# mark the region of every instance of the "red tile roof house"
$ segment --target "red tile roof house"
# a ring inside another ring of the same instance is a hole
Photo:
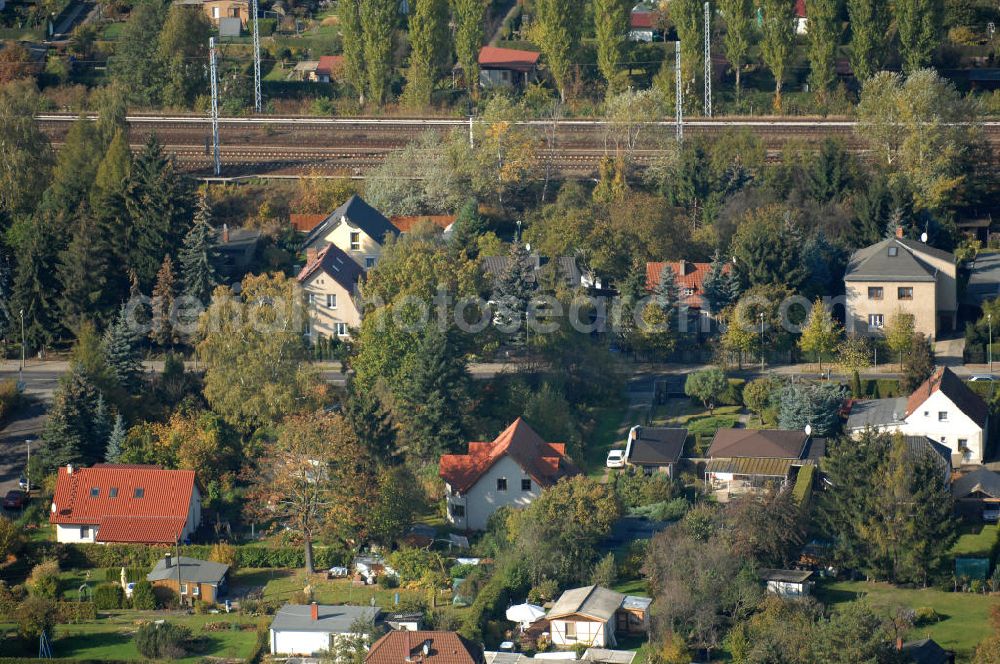
[[[664,267],[669,265],[674,272],[675,280],[681,301],[688,309],[690,315],[695,320],[688,319],[688,331],[697,332],[699,327],[698,323],[703,314],[707,316],[711,314],[707,302],[704,297],[704,282],[711,270],[711,263],[702,263],[683,260],[672,262],[647,262],[646,267],[647,290],[651,292],[657,287]],[[727,263],[722,268],[724,273],[728,273],[731,266]]]
[[[537,72],[538,62],[540,54],[536,52],[490,46],[484,46],[480,51],[478,58],[480,69],[480,85],[486,87],[526,85],[533,81]]]
[[[391,630],[372,645],[365,659],[365,664],[482,664],[484,660],[481,649],[454,632],[442,631],[425,631]]]
[[[446,484],[448,522],[455,526],[467,530],[484,530],[490,517],[501,506],[523,507],[531,503],[543,489],[552,486],[561,478],[579,474],[579,469],[566,454],[565,443],[546,443],[523,419],[519,418],[491,442],[469,442],[467,454],[443,455],[440,461],[439,474]]]
[[[165,470],[155,466],[100,464],[90,468],[76,468],[71,465],[59,468],[54,498],[51,506],[50,523],[55,524],[57,541],[61,543],[87,542],[110,543],[172,544],[185,541],[198,528],[201,518],[200,493],[195,482],[195,472],[191,470]]]

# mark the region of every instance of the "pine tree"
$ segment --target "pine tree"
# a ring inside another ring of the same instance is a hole
[[[57,269],[57,277],[61,285],[59,305],[66,327],[75,332],[84,320],[104,321],[107,317],[112,306],[106,287],[108,274],[112,271],[111,265],[113,261],[100,233],[95,231],[93,219],[85,205],[79,212],[71,240],[67,248],[60,253]]]
[[[67,220],[72,219],[81,204],[88,200],[104,149],[93,122],[82,117],[72,124],[65,138],[63,147],[59,151],[56,164],[53,169],[51,183],[43,194],[42,208],[47,212],[59,218],[58,212],[64,213]]]
[[[0,339],[8,341],[13,331],[14,322],[18,315],[13,309],[13,272],[8,249],[0,239]]]
[[[19,317],[23,311],[25,342],[29,353],[46,348],[61,331],[58,319],[56,298],[60,289],[56,274],[56,257],[51,251],[46,225],[38,218],[32,221],[33,232],[29,234],[21,247],[13,286],[12,309]]]
[[[474,198],[470,198],[461,208],[455,220],[450,241],[457,253],[464,250],[469,259],[474,260],[478,255],[478,246],[477,239],[487,231],[486,221],[480,216],[478,201]]]
[[[91,195],[91,203],[95,208],[101,198],[115,194],[120,195],[124,193],[131,171],[132,157],[124,130],[118,129],[114,135],[102,160],[97,168],[96,177]]]
[[[704,296],[711,312],[718,313],[738,299],[739,291],[732,269],[727,269],[727,264],[722,260],[720,252],[716,250],[708,273],[703,284]]]
[[[360,441],[367,446],[373,459],[381,465],[390,465],[394,461],[396,453],[396,433],[388,412],[377,395],[371,391],[356,389],[351,383],[348,387],[347,398],[344,403],[344,414]]]
[[[514,241],[511,246],[507,261],[495,284],[493,298],[496,308],[494,315],[495,326],[502,332],[520,337],[527,322],[526,318],[531,297],[537,286],[530,257],[525,246],[519,241]]]
[[[143,289],[151,287],[164,255],[173,252],[178,238],[178,231],[189,217],[189,182],[175,173],[171,159],[165,155],[156,137],[152,135],[143,150],[133,163],[125,198],[125,205],[130,222],[126,239],[126,256],[128,268],[135,272]]]
[[[404,442],[409,458],[425,462],[438,459],[441,454],[456,449],[462,442],[463,430],[462,413],[466,411],[468,395],[468,375],[465,360],[448,335],[433,327],[420,341],[420,348],[414,357],[414,365],[403,378],[402,399],[405,405],[398,416],[402,424],[400,431],[405,433]]]
[[[215,232],[211,225],[211,212],[207,201],[203,195],[199,200],[192,227],[185,236],[179,258],[183,285],[183,295],[194,298],[200,303],[207,304],[213,290],[219,284],[214,265],[215,251]]]
[[[678,306],[679,302],[679,291],[676,280],[676,275],[671,264],[667,262],[661,270],[658,281],[653,291],[658,306],[666,312],[670,312]]]
[[[100,425],[97,421],[98,409],[102,399],[98,390],[77,367],[71,365],[70,372],[64,376],[55,392],[51,409],[42,434],[44,444],[40,453],[41,465],[47,473],[60,466],[70,463],[89,465],[103,456],[106,437],[100,438]]]
[[[137,345],[137,334],[133,331],[126,306],[122,306],[119,314],[107,329],[104,338],[104,345],[105,359],[108,367],[120,386],[129,394],[136,395],[141,387],[143,370]]]
[[[126,431],[124,420],[121,414],[117,413],[115,417],[114,424],[109,435],[107,445],[105,452],[105,460],[109,463],[117,463],[121,455],[125,439]]]
[[[171,256],[167,253],[157,275],[157,280],[152,295],[152,316],[150,338],[153,342],[164,346],[170,344],[173,340],[173,328],[171,319],[176,291],[175,278]]]

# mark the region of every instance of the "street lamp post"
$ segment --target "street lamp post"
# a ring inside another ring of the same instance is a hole
[[[21,329],[21,359],[19,369],[19,376],[18,380],[19,384],[23,384],[23,373],[25,365],[25,339],[24,316],[23,308],[19,310]]]
[[[763,372],[765,368],[764,343],[764,313],[760,311],[759,315],[760,321],[760,332],[761,346],[760,350],[761,358],[761,372]]]
[[[30,462],[31,444],[32,440],[29,438],[26,439],[27,451],[27,462],[25,470],[26,488],[29,495],[31,490],[30,477]]]

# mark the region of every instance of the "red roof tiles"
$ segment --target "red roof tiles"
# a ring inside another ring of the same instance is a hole
[[[660,276],[664,267],[669,264],[675,274],[676,284],[683,302],[690,308],[702,308],[704,303],[703,297],[704,289],[704,281],[711,269],[711,263],[695,263],[683,260],[676,262],[648,262],[646,266],[647,289],[653,291],[659,283]],[[723,272],[728,272],[730,266],[727,262],[723,267]],[[691,294],[686,294],[687,290]]]
[[[523,72],[531,71],[537,64],[540,54],[536,52],[487,46],[483,46],[479,53],[479,63],[481,67],[492,69],[508,69]]]
[[[467,454],[442,455],[438,474],[451,486],[452,490],[462,493],[467,491],[502,457],[509,456],[519,465],[542,487],[551,486],[561,478],[578,474],[579,470],[566,454],[565,443],[546,443],[522,418],[518,418],[492,442],[470,442]]]
[[[428,221],[435,226],[443,230],[456,221],[457,215],[412,215],[408,216],[398,215],[390,217],[390,222],[402,233],[409,233],[416,224],[422,220]]]
[[[981,426],[985,426],[989,412],[988,406],[979,395],[974,392],[953,372],[947,366],[938,369],[908,397],[906,413],[907,418],[920,408],[931,396],[940,390],[951,401],[968,417]]]
[[[291,224],[294,229],[300,232],[309,233],[321,223],[326,220],[328,215],[324,214],[290,214],[290,220]]]
[[[420,631],[392,630],[373,644],[365,658],[365,664],[480,664],[483,660],[482,654],[478,648],[454,632],[440,631]],[[423,654],[425,643],[427,652]]]
[[[630,29],[651,29],[655,27],[657,16],[652,12],[630,12]]]
[[[174,543],[184,529],[195,490],[195,472],[191,470],[165,470],[152,466],[102,464],[91,468],[79,468],[70,473],[67,467],[59,467],[50,523],[66,525],[98,525],[97,541],[113,542]]]
[[[318,270],[322,269],[324,273],[328,275],[349,292],[353,292],[363,271],[361,267],[342,250],[331,243],[317,253],[301,270],[297,277],[298,283],[303,283],[308,279]]]
[[[318,75],[325,75],[332,79],[336,79],[340,74],[344,65],[344,55],[330,55],[328,56],[321,56],[318,61],[317,72]]]

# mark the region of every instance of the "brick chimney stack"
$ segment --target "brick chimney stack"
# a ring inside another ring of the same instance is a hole
[[[315,601],[310,604],[310,617],[312,621],[318,621],[318,605]]]
[[[230,238],[228,224],[224,222],[222,230],[222,242],[228,245]]]
[[[904,230],[902,226],[897,226],[896,229],[896,238],[901,239],[903,239],[904,235]]]

